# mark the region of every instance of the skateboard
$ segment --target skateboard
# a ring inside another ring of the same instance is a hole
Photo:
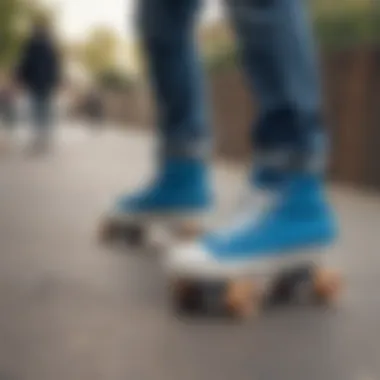
[[[220,316],[238,319],[244,319],[256,314],[263,308],[274,306],[295,304],[302,305],[317,305],[326,306],[333,305],[337,300],[342,288],[342,280],[340,274],[336,271],[323,268],[309,264],[285,270],[265,279],[247,277],[235,278],[227,280],[197,280],[176,278],[170,281],[170,289],[175,311],[180,314],[193,315]]]

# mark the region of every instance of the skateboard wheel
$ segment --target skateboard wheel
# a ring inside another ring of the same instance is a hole
[[[176,237],[180,240],[192,240],[196,238],[203,233],[203,229],[201,225],[198,223],[186,222],[181,223],[181,224],[174,228],[174,233]]]
[[[226,308],[230,316],[235,318],[244,319],[254,314],[258,311],[260,304],[260,300],[261,298],[259,289],[248,280],[241,280],[237,281],[233,281],[229,283],[226,290],[225,299]]]
[[[288,270],[277,276],[268,294],[268,303],[272,305],[287,304],[293,303],[302,304],[310,303],[310,302],[314,297],[314,282],[313,278],[314,269],[310,266],[305,266]]]
[[[317,301],[328,305],[333,304],[336,302],[342,290],[343,284],[342,278],[339,273],[330,270],[320,269],[315,271],[314,276],[314,290]]]
[[[306,266],[293,269],[285,272],[279,275],[274,282],[270,290],[268,300],[269,304],[273,305],[294,303],[304,305],[316,303],[330,304],[335,302],[340,292],[342,283],[340,277],[337,273],[323,269],[316,268],[312,266]]]
[[[176,280],[172,285],[175,310],[181,314],[183,313],[192,315],[195,314],[199,315],[227,317],[241,319],[251,316],[257,309],[259,298],[255,296],[254,287],[247,281],[240,281],[228,282],[224,281],[214,282],[201,282]]]
[[[202,305],[201,304],[201,299],[200,288],[196,286],[196,284],[189,281],[183,280],[177,280],[172,283],[172,291],[174,306],[176,311],[181,314],[184,313],[188,314],[189,313],[201,312]]]

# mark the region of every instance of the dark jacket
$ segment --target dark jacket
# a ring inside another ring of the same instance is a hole
[[[40,33],[36,33],[28,40],[24,48],[18,71],[16,75],[18,80],[32,93],[39,95],[49,95],[59,83],[60,79],[60,58],[56,47],[52,39],[45,34]]]

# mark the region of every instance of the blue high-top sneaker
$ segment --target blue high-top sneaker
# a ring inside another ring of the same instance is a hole
[[[206,234],[198,241],[194,243],[175,246],[168,254],[166,263],[169,274],[190,279],[219,277],[224,278],[240,274],[267,275],[299,264],[315,262],[320,256],[323,249],[333,243],[337,233],[336,222],[326,196],[322,179],[314,175],[300,174],[285,182],[279,177],[261,173],[256,178],[257,186],[275,184],[270,190],[271,186],[265,189],[266,196],[261,200],[261,204],[251,209],[247,208],[247,213],[237,221],[233,222],[230,228]]]
[[[136,194],[122,196],[117,200],[108,216],[108,222],[106,226],[106,234],[112,235],[116,227],[133,227],[135,235],[136,228],[147,227],[152,224],[170,223],[176,227],[187,221],[196,222],[208,211],[212,204],[212,198],[209,174],[209,170],[206,163],[202,160],[190,158],[176,158],[166,158],[162,164],[157,176],[151,185]]]
[[[152,185],[134,195],[128,195],[120,197],[116,202],[115,209],[116,213],[132,215],[149,214],[182,213],[205,211],[211,204],[211,191],[208,172],[208,169],[203,161],[194,159],[184,158],[177,158],[173,159],[167,159],[162,166],[162,169]]]

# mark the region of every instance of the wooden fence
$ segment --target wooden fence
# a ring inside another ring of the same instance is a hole
[[[380,191],[380,48],[362,48],[353,49],[326,54],[322,54],[322,67],[326,115],[326,125],[331,138],[331,155],[329,172],[332,179],[341,182],[350,183],[360,186],[377,187]],[[245,80],[239,70],[227,69],[210,78],[212,99],[215,119],[215,133],[217,140],[217,151],[220,155],[234,159],[244,159],[251,155],[250,130],[255,113],[254,101],[244,85]]]
[[[380,189],[380,47],[359,47],[322,54],[322,67],[326,114],[326,123],[332,142],[331,156],[329,172],[331,178],[336,181]],[[213,127],[216,139],[216,154],[228,159],[244,160],[251,156],[250,129],[255,116],[255,100],[247,90],[244,77],[237,67],[220,69],[209,76],[211,104],[214,117]],[[151,105],[145,89],[138,89],[134,95],[129,94],[121,107],[125,124],[133,125],[142,128],[150,127],[154,122]]]

